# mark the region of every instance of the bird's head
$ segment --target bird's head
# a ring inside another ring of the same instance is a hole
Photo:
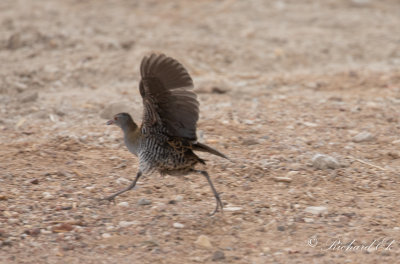
[[[131,116],[127,113],[118,113],[110,120],[105,124],[110,125],[114,124],[118,126],[122,129],[124,130],[132,127],[136,127],[136,125],[133,120]]]

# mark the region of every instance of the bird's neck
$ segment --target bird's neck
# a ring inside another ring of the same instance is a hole
[[[138,154],[141,135],[139,127],[133,122],[129,125],[123,128],[124,135],[124,140],[125,144],[130,152],[131,152],[137,156]]]
[[[137,124],[132,120],[131,119],[129,123],[128,121],[125,125],[122,126],[122,131],[123,129],[124,135],[126,135],[134,132],[139,129],[138,128]]]

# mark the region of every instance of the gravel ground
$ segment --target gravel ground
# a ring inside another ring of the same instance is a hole
[[[400,158],[400,4],[397,0],[267,1],[139,1],[109,0],[83,1],[73,0],[55,1],[1,0],[0,8],[0,263],[386,263],[396,263],[400,258],[399,174]],[[182,61],[193,77],[201,105],[201,114],[198,126],[200,140],[231,157],[234,162],[203,154],[209,172],[226,208],[225,213],[208,216],[216,203],[205,179],[193,174],[183,177],[147,175],[140,180],[136,189],[118,197],[115,204],[97,200],[126,186],[137,172],[137,159],[124,148],[119,128],[105,126],[105,121],[117,111],[127,111],[140,121],[142,104],[138,89],[140,59],[152,51],[164,53]]]

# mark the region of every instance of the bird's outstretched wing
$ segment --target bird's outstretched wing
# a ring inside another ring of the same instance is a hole
[[[193,87],[193,82],[187,71],[178,61],[163,54],[158,55],[154,54],[143,58],[140,69],[141,75],[141,79],[139,87],[143,102],[144,107],[142,123],[142,128],[150,133],[156,129],[162,128],[166,129],[168,135],[173,136],[196,140],[196,125],[199,115],[199,105],[196,94],[192,91]]]

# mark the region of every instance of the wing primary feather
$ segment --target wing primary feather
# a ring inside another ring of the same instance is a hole
[[[139,86],[142,97],[145,110],[143,114],[143,126],[147,126],[145,131],[152,131],[150,127],[158,126],[165,127],[168,135],[175,136],[186,138],[192,140],[196,140],[196,124],[198,120],[199,112],[199,105],[196,94],[191,90],[193,87],[193,81],[186,69],[176,60],[163,54],[152,54],[143,58],[140,70],[142,79]]]

